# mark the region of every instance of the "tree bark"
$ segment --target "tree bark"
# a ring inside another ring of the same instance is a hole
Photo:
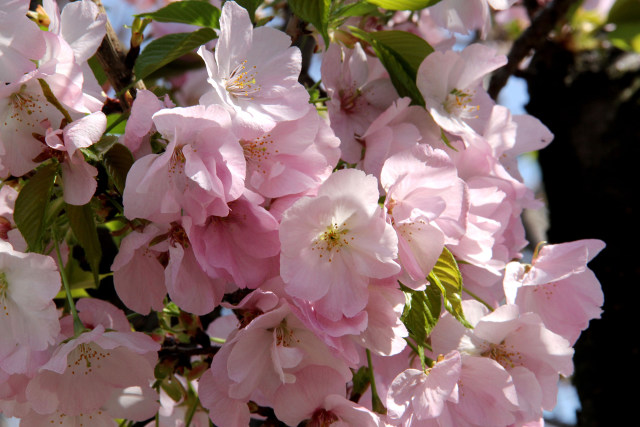
[[[637,259],[638,227],[635,203],[639,195],[637,172],[640,166],[640,57],[614,50],[573,53],[559,43],[547,41],[535,54],[529,67],[523,74],[529,85],[530,102],[527,106],[528,112],[541,119],[555,135],[555,139],[540,155],[550,216],[549,242],[557,243],[590,238],[605,240],[607,247],[589,264],[602,284],[605,296],[604,311],[600,320],[594,320],[578,341],[574,360],[576,369],[573,379],[582,403],[582,409],[578,414],[578,425],[584,427],[630,425],[637,416],[635,393],[638,382],[638,357],[640,353],[636,316],[640,281],[640,263]]]

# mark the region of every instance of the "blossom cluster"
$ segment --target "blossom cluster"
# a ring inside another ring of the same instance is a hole
[[[115,426],[115,418],[166,426],[193,425],[244,426],[270,412],[286,424],[370,426],[541,426],[543,411],[555,407],[558,377],[572,375],[572,347],[591,319],[600,317],[603,297],[599,282],[586,264],[605,246],[597,239],[539,246],[528,264],[521,261],[527,243],[521,213],[541,205],[517,171],[517,155],[544,148],[554,137],[534,116],[512,114],[487,95],[482,80],[506,63],[506,57],[480,42],[454,51],[451,32],[489,31],[491,9],[508,9],[515,1],[441,1],[415,17],[398,11],[389,21],[363,24],[366,31],[409,31],[433,47],[417,68],[413,96],[402,96],[374,44],[350,32],[351,17],[334,30],[322,54],[321,81],[326,100],[311,97],[299,80],[303,56],[286,33],[268,26],[254,26],[248,12],[232,0],[222,4],[217,41],[197,49],[205,69],[174,79],[174,98],[139,89],[119,141],[107,138],[106,96],[88,64],[105,35],[106,17],[91,0],[68,3],[60,13],[54,0],[29,13],[27,0],[0,0],[0,274],[0,413],[21,418],[22,425]],[[89,251],[71,216],[87,206],[92,218],[96,209],[118,211],[113,221],[125,226],[111,233],[118,249],[109,268],[119,307],[98,298],[73,298],[67,282],[80,269],[74,246]],[[133,162],[120,189],[105,164],[108,141],[126,152]],[[127,314],[157,314],[158,328],[133,330]],[[200,343],[182,365],[165,355],[180,342]],[[32,233],[25,210],[34,215],[40,205],[47,225]],[[45,203],[23,196],[44,186]]]

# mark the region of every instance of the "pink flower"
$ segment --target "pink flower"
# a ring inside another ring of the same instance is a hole
[[[41,32],[36,23],[26,17],[30,2],[26,0],[0,0],[0,61],[2,65],[0,69],[0,82],[7,83],[17,80],[25,73],[32,71],[36,68],[33,60],[39,59],[45,52],[44,40]]]
[[[8,185],[3,185],[0,189],[0,239],[7,241],[12,245],[14,249],[20,252],[27,252],[27,244],[15,223],[13,217],[14,208],[18,193],[14,188]]]
[[[394,424],[399,424],[405,421],[411,414],[419,420],[438,417],[442,413],[447,399],[457,402],[458,398],[458,390],[457,386],[461,370],[461,361],[460,354],[456,351],[452,351],[425,371],[414,369],[408,369],[399,374],[393,381],[387,395],[387,403],[388,415]]]
[[[396,263],[397,253],[397,237],[391,225],[386,223],[384,216],[377,203],[379,197],[377,179],[358,170],[348,169],[335,172],[320,186],[317,197],[303,197],[285,212],[280,228],[281,254],[280,262],[282,278],[286,284],[285,290],[289,295],[314,302],[315,309],[328,318],[335,321],[343,316],[354,317],[366,306],[368,296],[367,288],[370,278],[384,278],[397,274],[401,267]]]
[[[83,154],[79,149],[88,147],[99,141],[106,128],[107,120],[103,112],[96,112],[84,117],[69,124],[62,129],[47,131],[45,139],[47,145],[53,149],[64,153],[61,166],[62,174],[62,183],[65,202],[74,205],[84,205],[90,201],[98,184],[94,179],[98,172],[95,167],[85,162]]]
[[[164,298],[166,294],[166,287],[164,283],[164,267],[158,258],[169,249],[166,244],[151,245],[152,240],[158,236],[168,232],[168,228],[149,223],[142,232],[134,230],[123,239],[112,265],[114,285],[118,296],[127,307],[141,314],[148,314],[151,309],[159,311],[164,307]]]
[[[292,312],[287,303],[281,301],[277,307],[273,307],[274,297],[272,293],[258,290],[248,296],[234,309],[247,315],[248,324],[240,329],[231,333],[226,342],[215,356],[210,370],[204,374],[200,383],[201,399],[205,407],[209,409],[212,420],[219,425],[243,425],[229,419],[239,417],[247,417],[246,406],[232,415],[230,411],[242,402],[246,403],[249,399],[262,401],[270,406],[275,392],[281,384],[297,382],[298,371],[310,365],[330,365],[343,384],[352,376],[346,364],[332,355],[328,347],[309,330],[303,324]],[[269,310],[263,314],[262,309]],[[229,410],[223,411],[225,405]],[[219,406],[224,401],[228,403]]]
[[[447,312],[443,315],[431,334],[432,345],[434,352],[441,353],[456,349],[463,354],[487,357],[497,362],[508,372],[518,367],[524,368],[535,376],[535,381],[530,382],[530,387],[542,390],[542,407],[550,411],[555,406],[558,374],[569,376],[573,371],[573,350],[567,340],[546,328],[536,313],[521,313],[516,305],[502,305],[490,314],[485,306],[473,300],[463,301],[464,315],[475,329],[466,329]],[[519,389],[518,395],[526,394],[530,391]]]
[[[489,3],[494,9],[503,10],[508,8],[517,0],[444,0],[429,8],[429,13],[436,22],[443,27],[451,31],[466,34],[480,28],[482,37],[486,36],[491,27],[491,16],[489,8]]]
[[[88,113],[101,110],[104,99],[104,95],[87,62],[97,49],[102,41],[106,32],[106,16],[100,13],[98,7],[89,0],[78,1],[66,5],[60,14],[57,4],[52,0],[43,0],[43,6],[50,19],[49,32],[43,33],[47,44],[47,51],[40,61],[38,71],[46,76],[47,82],[59,101],[71,108],[82,113]]]
[[[212,90],[201,97],[200,103],[205,105],[216,104],[223,105],[232,113],[234,120],[241,124],[263,132],[272,129],[277,121],[297,119],[305,115],[309,109],[308,95],[304,87],[297,82],[301,67],[301,55],[299,50],[291,46],[291,40],[285,33],[266,26],[253,28],[247,11],[234,2],[228,2],[223,5],[220,21],[220,34],[214,54],[202,46],[198,52],[206,64]]]
[[[599,317],[604,298],[599,282],[587,265],[604,247],[604,243],[598,240],[583,240],[574,242],[544,246],[529,266],[514,262],[508,264],[505,271],[504,288],[508,303],[518,305],[522,311],[530,311],[539,315],[547,328],[567,339],[572,345],[576,341],[582,330],[586,329],[590,320]]]
[[[418,71],[416,83],[425,101],[426,107],[436,122],[446,131],[456,135],[468,133],[475,134],[474,128],[482,125],[490,113],[493,102],[488,96],[480,84],[485,75],[506,64],[506,57],[499,55],[491,48],[478,44],[473,44],[468,46],[461,52],[448,51],[444,52],[434,52],[425,58]],[[472,124],[475,119],[480,123]]]
[[[441,427],[463,426],[467,427],[476,426],[488,427],[507,426],[515,421],[519,401],[513,379],[498,362],[484,357],[478,357],[463,355],[461,359],[462,365],[458,382],[457,401],[449,399],[440,417],[436,419]]]
[[[246,183],[247,187],[265,197],[272,198],[301,193],[318,186],[330,175],[340,156],[338,148],[340,141],[332,134],[331,130],[314,109],[310,109],[306,115],[296,120],[278,122],[274,128],[266,133],[260,133],[254,137],[247,137],[240,140],[247,163],[247,174]]]
[[[39,162],[33,160],[47,147],[41,142],[34,138],[33,134],[44,135],[49,127],[59,128],[63,118],[61,112],[46,100],[37,79],[37,70],[8,85],[0,85],[0,121],[5,125],[0,127],[0,178],[5,178],[9,175],[21,176],[34,169]],[[80,113],[70,112],[73,119],[82,117]]]
[[[0,240],[0,328],[3,332],[0,336],[0,368],[9,373],[25,373],[24,360],[17,360],[11,357],[12,353],[25,351],[29,352],[45,350],[49,345],[54,343],[60,329],[56,307],[53,301],[54,296],[59,292],[61,286],[60,279],[56,264],[51,257],[33,253],[16,252],[8,242]]]
[[[394,154],[411,148],[419,143],[428,143],[432,145],[438,144],[441,138],[441,130],[425,110],[418,106],[410,106],[410,99],[406,97],[399,99],[395,102],[374,120],[361,138],[366,148],[365,154],[362,164],[362,168],[366,173],[371,174],[379,178],[382,167],[385,161]]]
[[[199,315],[203,315],[212,311],[221,301],[226,288],[226,280],[216,276],[212,277],[203,270],[197,260],[192,246],[188,240],[184,229],[179,226],[174,226],[171,232],[169,250],[169,261],[165,270],[165,282],[169,296],[183,310]]]
[[[151,116],[157,112],[165,108],[171,108],[175,106],[166,95],[164,100],[160,101],[157,96],[150,91],[146,90],[141,90],[137,92],[136,98],[132,105],[130,116],[127,123],[124,135],[121,142],[129,148],[137,159],[147,154],[151,154],[151,148],[149,143],[150,135],[154,133],[156,129]]]
[[[228,113],[219,106],[197,106],[184,108],[165,109],[156,113],[153,118],[157,130],[169,142],[163,154],[148,154],[135,162],[128,174],[123,197],[125,215],[130,218],[144,218],[161,224],[179,220],[182,215],[190,216],[195,224],[203,224],[209,215],[225,216],[229,213],[228,202],[237,199],[243,192],[246,166],[242,150],[235,135],[230,132],[231,123]]]
[[[327,103],[331,126],[341,142],[342,159],[350,163],[359,162],[362,156],[362,146],[358,138],[363,136],[371,123],[397,98],[397,94],[389,78],[375,75],[373,71],[373,61],[370,65],[360,44],[356,44],[354,49],[343,48],[337,44],[331,44],[324,55],[321,68],[323,84],[330,99]]]
[[[100,323],[95,328],[59,345],[48,362],[40,370],[27,387],[26,394],[34,410],[40,414],[49,414],[59,411],[69,416],[74,416],[98,410],[109,401],[112,395],[121,393],[123,389],[132,386],[148,388],[154,378],[155,352],[159,349],[159,345],[146,335],[138,332],[105,331],[105,327]]]
[[[376,427],[385,425],[378,415],[362,406],[350,401],[344,397],[345,391],[345,384],[338,372],[328,367],[311,365],[299,372],[296,383],[282,385],[277,391],[273,407],[277,417],[289,425],[297,425],[305,419],[310,419],[309,426],[325,426],[335,423],[346,426]]]
[[[203,226],[191,225],[188,217],[183,217],[183,223],[195,256],[203,270],[212,277],[223,277],[241,288],[248,287],[254,289],[261,285],[268,278],[277,275],[280,244],[278,237],[279,224],[272,215],[258,204],[261,200],[260,196],[247,193],[235,201],[229,203],[230,213],[224,217],[209,217]]]
[[[394,155],[385,162],[381,172],[381,183],[387,194],[385,205],[399,240],[399,256],[405,275],[402,282],[415,289],[426,284],[426,278],[442,252],[444,244],[453,244],[459,242],[466,230],[466,222],[469,206],[467,188],[464,182],[458,177],[456,168],[446,153],[441,150],[435,150],[426,145],[418,145]]]

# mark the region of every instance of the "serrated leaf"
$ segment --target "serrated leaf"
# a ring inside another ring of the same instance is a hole
[[[360,16],[372,14],[378,12],[378,7],[371,3],[364,1],[357,2],[343,5],[335,9],[335,10],[332,14],[331,18],[335,20],[349,17],[354,16]]]
[[[14,220],[17,226],[27,243],[29,251],[42,253],[42,238],[45,227],[45,216],[50,199],[58,167],[58,163],[50,163],[37,170],[34,176],[30,178],[25,186],[21,189],[15,202],[14,215]]]
[[[95,221],[93,210],[89,202],[88,204],[80,206],[66,204],[65,207],[71,228],[79,244],[84,250],[86,259],[92,271],[95,285],[99,287],[99,269],[102,253]]]
[[[440,315],[441,307],[441,292],[436,286],[428,286],[425,291],[415,291],[401,284],[401,288],[405,294],[406,302],[404,310],[401,319],[412,337],[419,346],[422,346],[437,323]]]
[[[118,142],[119,138],[114,135],[103,135],[99,141],[88,148],[94,153],[94,154],[100,158],[108,151],[110,150],[112,146]]]
[[[405,31],[389,30],[391,31],[380,31],[369,33],[370,37],[375,39],[379,42],[383,44],[397,54],[408,63],[411,68],[414,79],[420,66],[426,57],[434,51],[433,47],[423,39],[416,35]]]
[[[217,37],[215,31],[210,28],[203,28],[189,33],[179,33],[169,34],[152,41],[145,48],[137,59],[134,68],[135,75],[138,79],[142,79],[148,76],[165,65],[175,60]]]
[[[115,143],[103,156],[103,163],[107,172],[120,194],[123,194],[126,181],[127,174],[134,162],[133,156],[127,147],[119,143]]]
[[[419,10],[434,5],[442,0],[366,0],[369,2],[379,6],[388,10]]]
[[[396,33],[410,34],[397,31],[369,33],[354,27],[350,27],[352,34],[371,45],[387,71],[396,90],[401,97],[410,97],[415,105],[425,106],[424,100],[416,84],[417,69],[422,61],[418,59],[423,58],[434,50],[425,41],[416,36],[408,37]]]
[[[301,18],[301,19],[314,25],[314,26],[322,36],[325,42],[325,46],[329,46],[328,26],[329,16],[331,5],[331,0],[289,0],[288,4],[291,8],[294,14]]]
[[[442,253],[432,271],[428,274],[428,279],[432,286],[437,286],[442,293],[445,309],[450,313],[467,328],[472,328],[464,316],[461,304],[462,300],[461,296],[463,287],[461,274],[456,261],[451,252],[445,247]]]
[[[219,29],[219,21],[221,12],[218,8],[207,2],[201,1],[184,0],[182,1],[170,3],[166,6],[154,12],[138,14],[136,17],[145,18],[150,18],[158,22],[172,22],[188,24],[202,27],[206,27]]]

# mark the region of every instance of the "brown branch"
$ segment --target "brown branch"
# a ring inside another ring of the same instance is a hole
[[[569,8],[577,0],[554,0],[547,6],[536,14],[530,25],[513,44],[508,55],[508,62],[506,66],[496,71],[493,75],[490,82],[488,93],[494,99],[496,99],[500,91],[506,84],[508,79],[518,68],[523,59],[533,50],[539,48],[544,42],[548,35],[567,12]]]
[[[141,81],[136,82],[131,91],[123,91],[131,85],[133,78],[133,72],[131,67],[126,65],[126,56],[123,48],[115,32],[107,18],[106,27],[106,34],[97,52],[97,58],[108,78],[109,82],[117,93],[122,92],[119,97],[123,110],[128,110],[132,99],[135,95],[135,90],[140,90],[145,89],[145,84]],[[100,0],[94,0],[100,11],[106,15],[106,11]]]

